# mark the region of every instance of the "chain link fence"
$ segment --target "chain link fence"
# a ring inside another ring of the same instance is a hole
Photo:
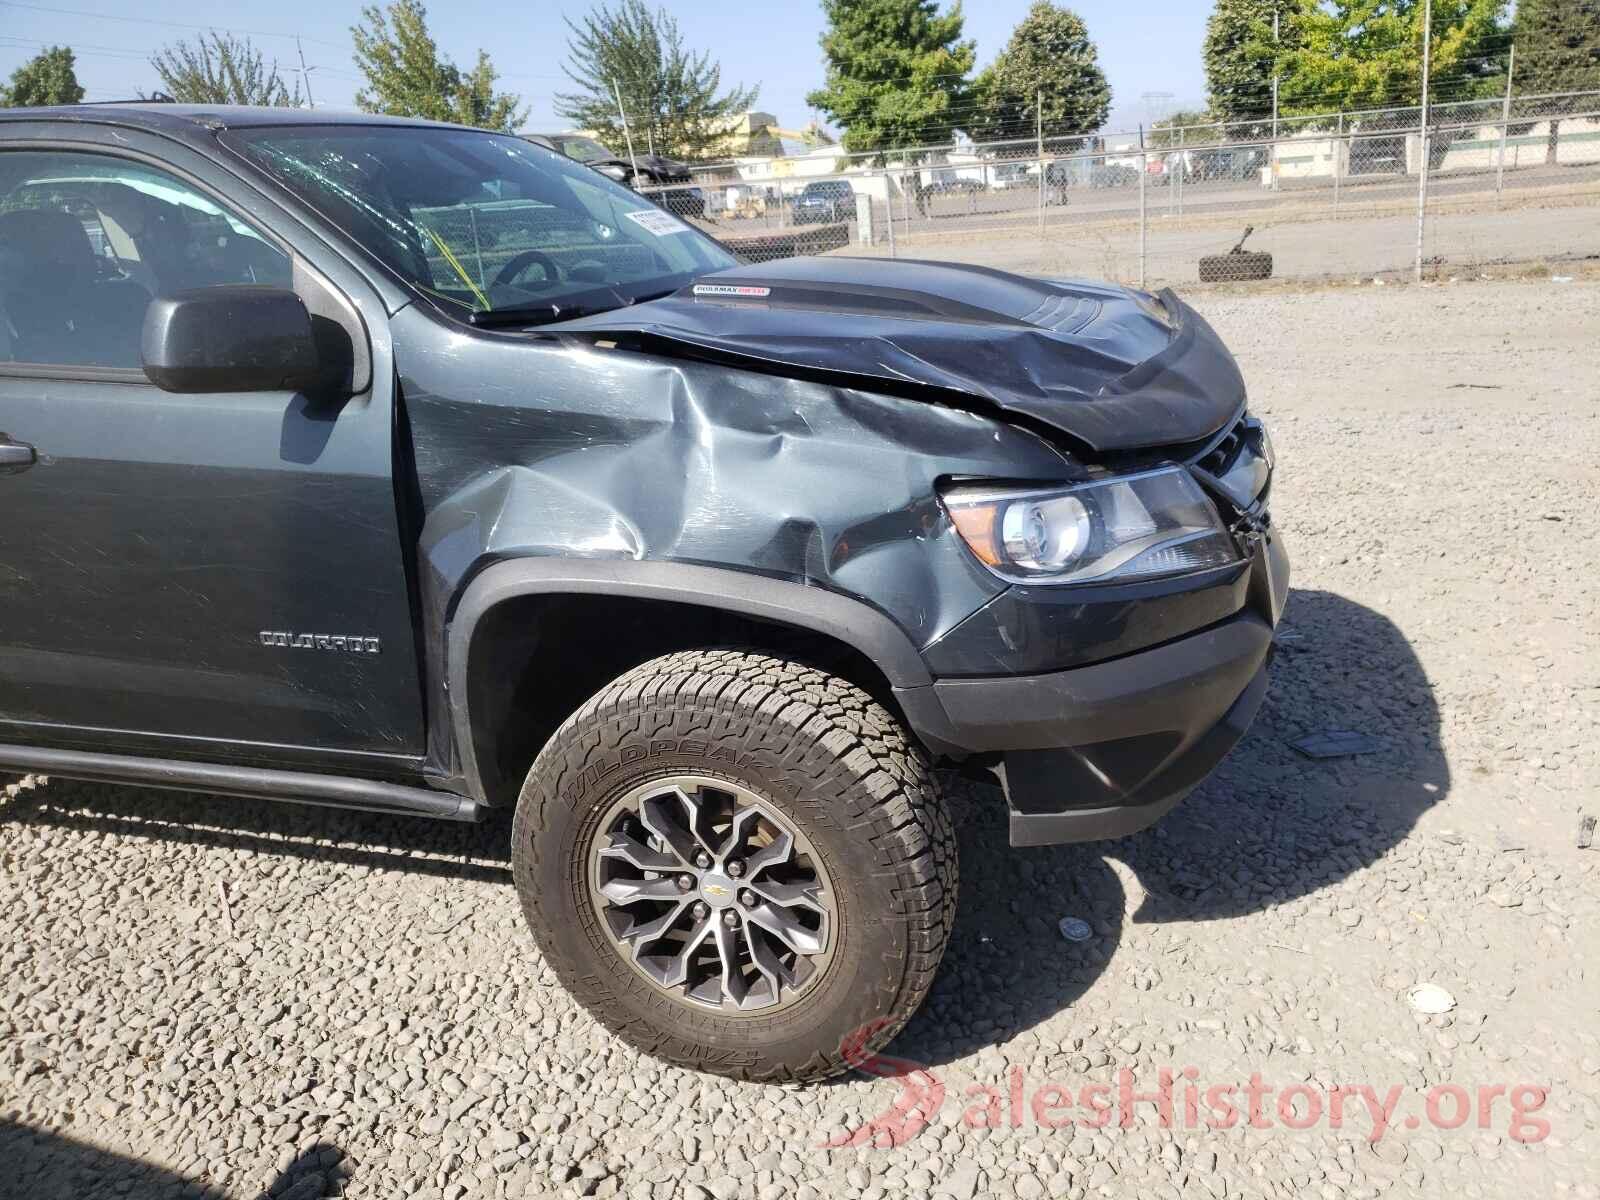
[[[1491,265],[1600,258],[1600,91],[1430,105],[1425,124],[1417,107],[1319,115],[1248,124],[1162,128],[1138,138],[1057,139],[921,148],[888,159],[832,154],[698,166],[693,183],[650,188],[650,198],[713,235],[749,262],[823,252],[964,261],[1033,274],[1093,276],[1147,286],[1417,273],[1456,274]]]

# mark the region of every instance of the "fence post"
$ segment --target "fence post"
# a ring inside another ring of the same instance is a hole
[[[1515,62],[1515,43],[1513,42],[1510,49],[1506,90],[1503,102],[1502,118],[1497,161],[1496,192],[1497,208],[1500,204],[1503,187],[1504,169]]]
[[[1340,186],[1343,166],[1344,124],[1344,115],[1341,110],[1338,116],[1336,137],[1333,144],[1334,204],[1334,218],[1338,218],[1340,199]]]
[[[1424,53],[1421,83],[1421,100],[1419,122],[1419,175],[1414,279],[1419,284],[1423,277],[1424,243],[1430,142],[1428,126],[1428,89],[1431,64],[1431,14],[1432,0],[1425,0],[1423,49]]]
[[[885,211],[886,211],[889,254],[891,258],[896,257],[896,250],[892,196],[892,189],[889,172],[886,165],[884,173]]]
[[[1039,169],[1037,202],[1038,210],[1038,227],[1041,238],[1045,232],[1046,172],[1042,134],[1042,89],[1036,89],[1036,149]]]
[[[1139,184],[1139,285],[1141,289],[1146,286],[1147,270],[1147,205],[1146,182],[1149,164],[1147,151],[1141,150],[1140,157]]]
[[[1176,181],[1177,191],[1177,214],[1181,218],[1183,214],[1183,185],[1187,170],[1187,155],[1184,148],[1186,128],[1180,125],[1178,132],[1178,176]]]

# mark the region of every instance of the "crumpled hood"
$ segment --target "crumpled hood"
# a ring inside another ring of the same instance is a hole
[[[789,259],[714,272],[666,298],[550,327],[571,333],[638,333],[755,367],[815,375],[841,384],[970,405],[974,400],[1052,427],[1101,452],[1196,442],[1222,429],[1245,401],[1244,383],[1234,359],[1204,320],[1168,290],[1155,297],[1115,285],[1075,280],[1045,281],[967,265],[829,256]]]

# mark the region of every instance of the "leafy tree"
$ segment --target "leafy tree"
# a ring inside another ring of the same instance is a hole
[[[1258,123],[1271,116],[1274,73],[1281,73],[1286,57],[1301,45],[1302,24],[1317,0],[1219,0],[1207,23],[1203,47],[1210,110],[1218,121]],[[1261,131],[1231,131],[1235,137]],[[1278,17],[1278,31],[1274,34],[1274,15]]]
[[[622,0],[616,9],[604,5],[577,22],[567,19],[570,34],[565,72],[579,91],[556,94],[557,112],[614,147],[623,145],[624,133],[617,107],[617,91],[637,146],[690,159],[703,157],[725,135],[727,119],[753,107],[759,89],[736,86],[722,93],[720,67],[705,54],[686,51],[677,23],[665,10],[651,11],[642,0]]]
[[[1075,12],[1045,0],[1035,0],[995,62],[980,74],[975,84],[979,115],[968,131],[976,137],[999,140],[1032,136],[1040,124],[1058,134],[1086,134],[1103,125],[1109,112],[1112,93],[1083,20]]]
[[[1307,113],[1420,104],[1425,0],[1335,0],[1296,15],[1297,44],[1286,55],[1279,97],[1285,111]],[[1433,0],[1429,101],[1446,102],[1494,94],[1497,78],[1503,79],[1503,21],[1507,0]]]
[[[0,107],[25,107],[78,104],[85,93],[75,77],[75,57],[70,48],[51,46],[12,72],[10,87],[0,86]]]
[[[354,57],[368,84],[355,95],[358,107],[367,112],[430,119],[514,132],[527,117],[518,95],[493,91],[497,75],[487,54],[480,49],[475,67],[466,74],[441,55],[427,28],[426,9],[421,0],[393,0],[386,12],[375,5],[362,9],[363,23],[353,27]]]
[[[961,40],[964,21],[959,1],[942,15],[935,0],[822,0],[828,28],[820,39],[827,67],[825,86],[808,94],[807,103],[826,112],[843,130],[843,145],[851,152],[890,150],[949,140],[968,112],[971,92],[968,78],[975,61],[974,42]]]
[[[1526,94],[1600,90],[1600,0],[1518,0],[1513,26],[1516,54],[1514,87]],[[1559,119],[1550,119],[1545,161],[1553,165],[1557,160]]]
[[[1220,129],[1213,114],[1206,111],[1181,110],[1153,123],[1147,142],[1151,149],[1166,149],[1181,146],[1197,146],[1222,140]]]
[[[249,40],[212,32],[201,34],[192,44],[182,39],[160,49],[149,61],[162,81],[163,91],[177,101],[185,103],[298,107],[302,99],[297,84],[292,92],[281,78],[275,61],[269,65]]]

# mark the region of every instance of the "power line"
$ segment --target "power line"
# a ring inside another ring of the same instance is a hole
[[[197,24],[49,6],[22,2],[22,0],[0,0],[0,7],[15,8],[47,13],[87,18],[93,20],[107,20],[175,28],[208,31],[213,30],[247,37],[272,37],[293,40],[301,35],[270,31],[226,29],[214,24]],[[347,50],[347,46],[316,38],[304,37],[305,41],[336,49]]]

